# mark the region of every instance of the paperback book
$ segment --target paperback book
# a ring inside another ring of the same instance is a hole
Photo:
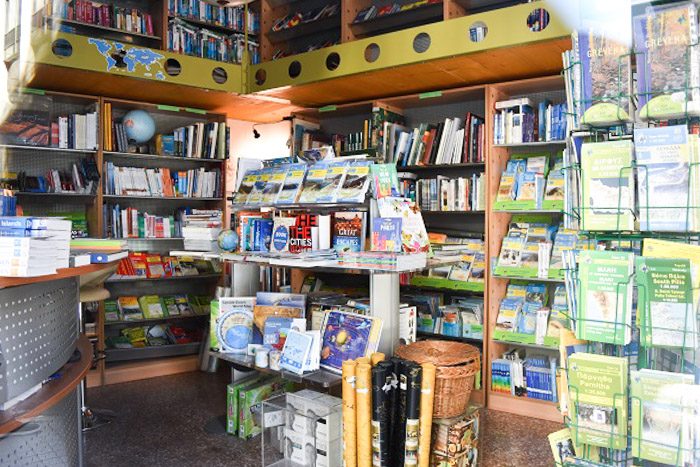
[[[370,161],[364,161],[360,160],[348,164],[343,182],[338,191],[337,202],[342,203],[360,203],[364,202],[371,178],[370,177],[370,168],[372,164]]]
[[[287,164],[287,174],[281,189],[277,197],[276,204],[292,204],[297,202],[306,172],[306,164],[302,163]]]
[[[333,229],[333,247],[338,253],[363,251],[365,238],[365,212],[336,212],[334,216]]]
[[[423,219],[419,209],[411,200],[403,198],[386,197],[377,200],[379,213],[382,218],[400,218],[402,222],[402,239],[403,251],[407,253],[430,252],[430,243]]]
[[[328,163],[320,162],[309,167],[307,171],[306,176],[303,182],[301,192],[299,198],[299,203],[316,203],[320,196],[324,186],[328,171]]]
[[[402,248],[401,233],[402,222],[400,218],[372,218],[372,224],[371,251],[400,252]]]

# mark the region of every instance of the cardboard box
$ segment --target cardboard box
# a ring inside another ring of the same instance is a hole
[[[322,446],[318,444],[318,439],[314,440],[314,437],[296,431],[288,427],[285,430],[285,460],[290,461],[296,464],[311,467],[342,467],[342,439],[337,439]]]
[[[238,437],[244,439],[248,439],[261,433],[262,427],[262,402],[267,399],[283,393],[293,391],[295,387],[294,383],[289,381],[285,381],[278,377],[271,377],[249,387],[239,390],[239,405],[238,410],[239,416]]]
[[[227,417],[226,430],[228,434],[236,435],[237,433],[239,416],[238,413],[239,393],[241,389],[249,386],[260,381],[263,377],[263,375],[253,374],[237,382],[227,385]]]
[[[478,456],[479,414],[478,409],[471,409],[464,415],[447,419],[435,419],[432,428],[432,444],[431,467],[473,467],[477,466]]]
[[[308,435],[317,437],[317,442],[322,441],[326,443],[339,439],[342,435],[342,399],[310,390],[303,390],[295,393],[287,394],[287,405],[297,413],[306,417],[295,417],[291,409],[289,415],[288,426],[294,430]],[[315,427],[309,423],[314,417],[318,417]]]

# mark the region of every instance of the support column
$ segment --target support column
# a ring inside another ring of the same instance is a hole
[[[372,316],[382,319],[383,324],[381,337],[378,349],[379,352],[385,353],[387,357],[393,355],[394,350],[399,341],[399,306],[400,282],[398,273],[374,273],[370,275],[370,303]]]

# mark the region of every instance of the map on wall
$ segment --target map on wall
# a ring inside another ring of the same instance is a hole
[[[118,71],[123,71],[147,78],[155,77],[156,79],[165,80],[166,78],[162,61],[165,57],[152,49],[139,47],[95,38],[89,38],[88,43],[94,45],[99,53],[104,57],[106,62],[107,72]]]

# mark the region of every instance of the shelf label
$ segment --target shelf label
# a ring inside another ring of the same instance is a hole
[[[32,94],[44,96],[46,92],[45,90],[41,89],[32,88],[24,87],[21,91],[26,94]]]
[[[207,111],[202,109],[199,109],[187,107],[186,106],[185,111],[192,113],[204,115],[208,112]]]
[[[328,105],[318,109],[319,112],[330,112],[338,110],[336,105]]]
[[[426,92],[419,94],[419,99],[426,99],[440,97],[442,96],[442,91],[433,91],[429,92]]]
[[[180,110],[180,108],[176,106],[165,105],[159,104],[161,105],[157,105],[157,109],[160,110],[162,110],[174,112],[179,112]]]

